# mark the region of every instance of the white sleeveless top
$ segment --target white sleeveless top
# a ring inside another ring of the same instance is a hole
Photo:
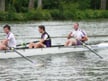
[[[13,33],[9,32],[9,34],[7,34],[7,39],[9,40],[8,43],[8,47],[16,47],[16,41],[15,37]]]
[[[85,31],[79,29],[77,30],[73,30],[71,36],[73,36],[77,39],[83,39],[81,38],[87,35]]]

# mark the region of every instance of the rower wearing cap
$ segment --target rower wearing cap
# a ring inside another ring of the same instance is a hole
[[[41,34],[41,40],[37,43],[31,43],[29,44],[29,48],[38,48],[51,47],[51,40],[50,35],[46,32],[45,27],[46,26],[40,25],[38,28],[38,29]]]
[[[3,28],[3,29],[6,34],[6,39],[1,41],[0,44],[0,50],[5,50],[9,48],[15,48],[16,46],[16,40],[14,35],[11,31],[11,27],[9,25],[5,25]]]
[[[86,32],[80,29],[79,28],[79,24],[77,23],[74,24],[74,29],[68,36],[68,40],[66,41],[65,46],[77,45],[81,45],[82,43],[80,42],[84,42],[88,40],[88,38]],[[72,37],[73,37],[73,38],[72,39]]]

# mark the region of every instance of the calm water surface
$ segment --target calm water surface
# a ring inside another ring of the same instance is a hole
[[[21,58],[10,59],[0,60],[0,81],[108,81],[108,50],[106,49],[104,50],[100,50],[96,52],[100,54],[100,55],[104,57],[104,59],[99,59],[97,56],[90,52],[85,52],[79,53],[81,52],[73,53],[68,53],[60,55],[59,54],[51,55],[38,56],[28,57],[31,59],[35,62],[44,64],[45,65],[41,67],[37,67],[33,65],[32,65],[27,61],[25,59]],[[42,25],[42,24],[46,26],[46,29],[52,37],[57,37],[66,36],[71,30],[72,32],[72,26],[74,22],[70,21],[58,22],[60,21],[52,22],[46,22],[42,21],[44,22],[36,22],[18,23],[10,23],[11,27],[12,25],[12,30],[16,36],[18,45],[20,43],[32,41],[36,40],[40,40],[36,38],[40,37],[40,35],[38,31],[37,32],[38,26],[38,25]],[[93,35],[91,36],[98,35],[108,35],[108,21],[91,21],[87,22],[81,21],[83,22],[79,22],[82,29],[86,30],[88,35]],[[92,43],[97,42],[108,41],[108,37],[106,36],[103,37],[101,36],[97,37],[90,37],[88,42],[86,43]],[[54,45],[57,44],[64,44],[64,43],[66,40],[66,38],[53,38],[52,40]],[[5,23],[0,23],[0,39],[3,39],[5,35],[2,30],[2,26],[3,27]]]

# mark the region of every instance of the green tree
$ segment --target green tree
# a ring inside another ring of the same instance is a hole
[[[20,12],[27,12],[28,10],[28,6],[29,0],[21,0],[23,1],[17,0],[6,0],[6,9],[7,11]]]
[[[61,6],[61,2],[64,2],[64,0],[43,0],[43,9],[59,9]]]
[[[106,9],[106,0],[101,0],[101,7],[100,8],[104,10]]]
[[[35,0],[29,0],[29,7],[28,5],[29,10],[32,9],[34,9],[34,4]]]
[[[0,0],[0,11],[5,11],[5,0]]]
[[[42,9],[42,0],[38,0],[37,3],[37,9]]]

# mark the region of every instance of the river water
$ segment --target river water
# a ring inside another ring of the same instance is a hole
[[[97,56],[90,52],[82,52],[61,54],[38,56],[28,57],[37,63],[41,63],[45,65],[41,67],[36,67],[36,66],[31,64],[26,60],[22,58],[7,59],[1,60],[0,61],[0,81],[108,81],[108,50],[106,49],[105,50],[101,50],[97,51],[104,59],[101,59],[97,57]],[[29,22],[19,23],[21,22],[13,23],[0,23],[0,39],[2,39],[6,36],[5,35],[2,30],[2,27],[6,24],[8,24],[12,26],[12,32],[15,34],[17,41],[18,44],[25,42],[33,41],[35,40],[39,40],[40,35],[38,31],[38,25],[45,25],[46,27],[46,29],[51,36],[52,38],[53,45],[64,44],[64,43],[66,40],[66,38],[60,38],[67,35],[72,29],[74,22],[72,21],[53,21],[47,22],[43,21],[41,22]],[[94,43],[99,42],[108,41],[108,20],[104,20],[106,21],[83,21],[79,22],[80,26],[80,28],[84,29],[86,31],[88,35],[93,36],[91,37],[90,37],[88,42],[86,43]],[[100,36],[103,35],[105,36]]]

